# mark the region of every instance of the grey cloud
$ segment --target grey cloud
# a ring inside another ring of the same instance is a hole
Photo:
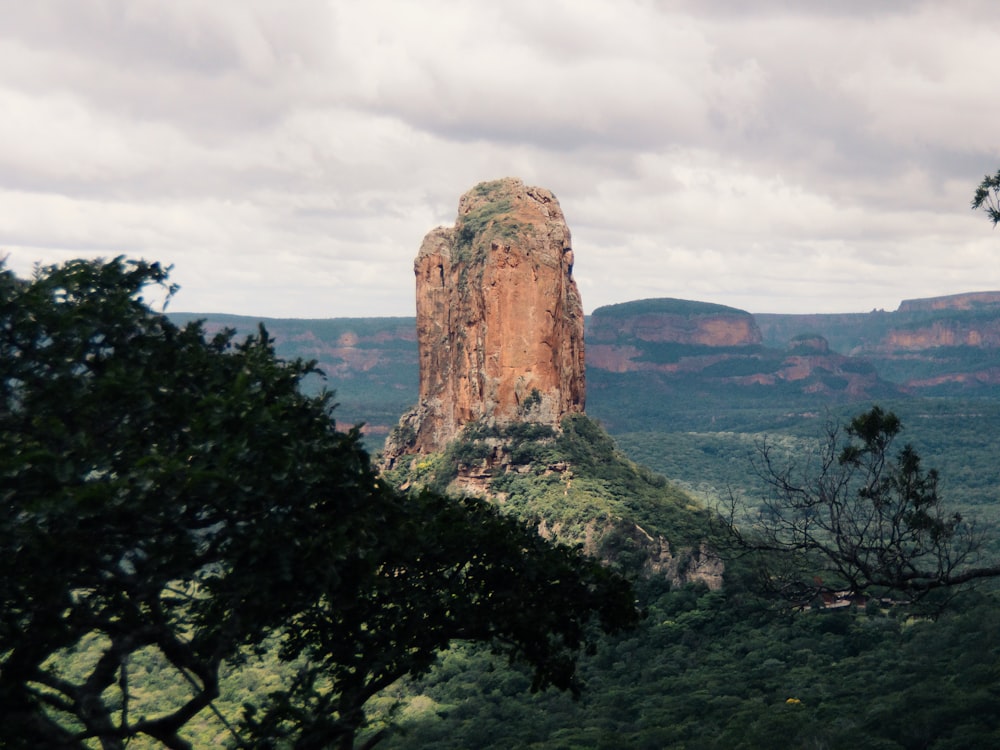
[[[426,230],[454,221],[458,196],[479,181],[511,174],[555,190],[570,221],[586,308],[641,296],[687,296],[753,309],[870,309],[910,297],[1000,285],[986,269],[995,238],[967,208],[973,186],[1000,161],[993,130],[1000,111],[983,79],[1000,40],[1000,26],[985,3],[607,2],[414,3],[389,0],[322,2],[41,0],[9,4],[0,33],[0,244],[23,269],[36,259],[125,251],[173,262],[183,290],[175,305],[265,315],[409,314],[412,310],[412,259]]]

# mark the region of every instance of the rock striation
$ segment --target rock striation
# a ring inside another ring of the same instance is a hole
[[[382,460],[389,467],[400,455],[440,451],[469,422],[504,425],[520,419],[557,426],[565,414],[584,411],[585,401],[584,319],[580,297],[572,273],[574,261],[570,232],[556,197],[546,189],[526,186],[520,179],[508,178],[479,184],[461,197],[455,226],[435,229],[426,235],[414,262],[419,360],[419,404],[405,416],[387,441]]]

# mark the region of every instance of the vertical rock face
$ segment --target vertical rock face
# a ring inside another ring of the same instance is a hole
[[[387,442],[384,455],[388,464],[401,454],[439,451],[467,422],[480,421],[503,425],[519,419],[556,425],[565,414],[583,410],[585,399],[584,350],[584,321],[580,296],[572,276],[573,258],[570,233],[555,195],[545,189],[525,186],[520,180],[508,178],[480,184],[461,197],[455,227],[434,229],[425,237],[415,261],[418,343],[420,370],[419,404],[401,419],[400,425]]]

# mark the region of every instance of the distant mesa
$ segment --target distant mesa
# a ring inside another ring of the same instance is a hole
[[[1000,292],[988,291],[906,300],[893,312],[781,315],[751,313],[718,305],[675,299],[648,299],[596,309],[590,320],[588,331],[588,363],[592,383],[609,384],[608,376],[643,375],[646,393],[675,390],[685,384],[697,392],[726,387],[777,387],[782,399],[802,395],[821,395],[838,401],[898,397],[910,393],[941,394],[979,391],[1000,386],[1000,363],[985,352],[1000,350]]]
[[[415,261],[419,371],[419,404],[402,418],[399,426],[389,437],[383,455],[388,467],[401,455],[441,451],[470,422],[501,425],[524,420],[557,426],[566,414],[583,411],[585,402],[584,319],[580,296],[572,274],[574,259],[570,232],[556,197],[546,189],[526,186],[520,179],[507,178],[477,185],[461,197],[455,226],[431,230],[424,239]]]
[[[684,379],[694,389],[709,387],[728,388],[780,386],[785,392],[834,395],[854,399],[887,391],[873,368],[867,363],[833,352],[826,337],[815,333],[797,334],[781,348],[763,346],[764,337],[755,317],[749,312],[721,305],[670,298],[641,300],[599,308],[591,316],[588,332],[588,363],[594,375],[598,370],[614,374],[645,373],[658,379],[644,381],[644,390],[649,394],[676,389],[680,380],[664,381],[663,376]]]
[[[640,370],[672,372],[692,367],[696,369],[719,360],[721,348],[738,348],[742,356],[761,344],[762,336],[753,316],[745,311],[721,305],[671,298],[639,300],[597,308],[590,318],[588,332],[588,363],[593,367],[619,373]],[[696,359],[683,365],[681,359]],[[707,356],[711,361],[699,359]]]
[[[901,313],[938,311],[939,310],[970,310],[983,307],[1000,307],[1000,291],[984,291],[918,299],[905,300],[901,302],[897,311]]]
[[[679,343],[717,345],[760,344],[761,335],[751,314],[739,309],[717,304],[672,298],[653,298],[633,301],[601,307],[594,311],[594,325],[591,336],[602,338],[627,335],[650,341],[673,341]]]

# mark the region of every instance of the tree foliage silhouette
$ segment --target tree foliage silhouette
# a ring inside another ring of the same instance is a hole
[[[1000,170],[994,175],[986,175],[976,190],[970,207],[974,210],[984,209],[994,228],[1000,221]]]
[[[121,748],[140,734],[170,748],[190,748],[183,727],[217,698],[222,665],[238,668],[243,655],[277,642],[281,659],[297,659],[298,679],[266,696],[249,696],[245,721],[229,717],[235,744],[243,746],[352,747],[366,721],[365,704],[376,691],[404,675],[424,673],[453,638],[480,641],[534,669],[534,688],[578,689],[575,657],[594,643],[593,618],[608,632],[632,625],[638,619],[628,584],[572,550],[553,545],[482,503],[454,501],[431,494],[407,498],[381,482],[360,442],[359,431],[336,429],[331,393],[306,397],[298,386],[317,372],[314,363],[279,360],[264,328],[240,343],[229,329],[210,336],[198,322],[179,327],[142,300],[150,287],[174,292],[160,265],[120,259],[40,268],[29,281],[0,268],[0,626],[0,732],[7,747],[86,747]],[[137,706],[141,675],[130,673],[130,659],[140,651],[157,653],[174,681],[188,685],[185,699]],[[88,644],[99,655],[80,676],[61,669],[62,657]]]

